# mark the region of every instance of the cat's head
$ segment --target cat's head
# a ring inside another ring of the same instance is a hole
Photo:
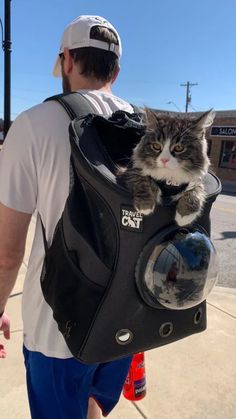
[[[207,142],[205,136],[206,128],[212,124],[215,114],[212,110],[207,111],[197,118],[181,116],[175,116],[165,113],[155,113],[151,110],[146,108],[147,129],[145,134],[135,148],[133,155],[133,166],[142,169],[143,175],[148,175],[158,179],[172,179],[179,183],[193,180],[196,177],[200,177],[207,172],[209,165],[209,160],[207,154]]]

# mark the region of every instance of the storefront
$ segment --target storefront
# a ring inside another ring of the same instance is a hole
[[[221,180],[223,184],[230,184],[236,188],[236,109],[231,111],[216,111],[216,115],[213,124],[207,132],[206,135],[208,143],[208,153],[211,161],[212,169]]]

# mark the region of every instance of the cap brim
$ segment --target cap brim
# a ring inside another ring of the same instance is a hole
[[[56,77],[60,77],[62,76],[61,71],[61,60],[59,56],[58,56],[53,69],[53,75]]]

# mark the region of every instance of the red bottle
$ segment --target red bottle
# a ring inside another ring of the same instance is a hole
[[[125,398],[132,401],[136,401],[140,400],[144,398],[146,394],[146,377],[145,373],[144,352],[139,353],[134,355],[131,363],[130,367],[123,389],[123,394]]]

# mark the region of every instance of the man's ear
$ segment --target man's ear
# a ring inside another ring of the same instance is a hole
[[[63,50],[63,54],[64,58],[63,63],[63,68],[65,75],[69,75],[71,73],[73,66],[73,60],[70,54],[69,49],[65,47]]]
[[[113,77],[111,83],[112,81],[112,84],[115,82],[120,70],[120,66],[118,67],[117,68],[117,69]]]

